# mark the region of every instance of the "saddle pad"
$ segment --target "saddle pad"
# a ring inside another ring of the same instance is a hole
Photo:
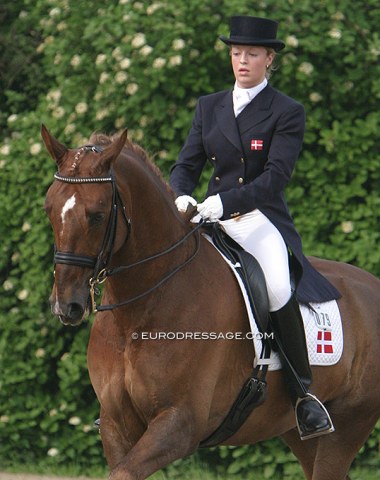
[[[313,302],[308,305],[301,304],[300,309],[302,314],[307,342],[308,352],[310,365],[317,366],[330,366],[336,364],[341,357],[343,349],[343,333],[340,313],[338,307],[337,302],[335,300],[318,304]],[[204,235],[216,249],[229,266],[234,274],[241,290],[242,295],[244,299],[250,324],[255,351],[258,358],[262,348],[262,335],[259,331],[251,309],[249,299],[243,282],[236,269],[240,264],[234,265],[217,249],[208,235]],[[269,365],[269,370],[276,370],[281,369],[281,361],[277,352],[272,351],[269,359],[255,361],[255,365],[258,363],[264,363]]]

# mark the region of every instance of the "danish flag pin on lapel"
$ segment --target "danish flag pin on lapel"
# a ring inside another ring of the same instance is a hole
[[[263,140],[256,139],[252,139],[251,142],[251,150],[262,150],[263,148]]]

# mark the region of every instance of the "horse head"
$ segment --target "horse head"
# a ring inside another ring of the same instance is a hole
[[[103,145],[87,145],[78,149],[69,149],[50,134],[46,127],[42,125],[41,134],[48,151],[57,164],[58,170],[55,176],[55,180],[48,191],[44,207],[52,226],[55,240],[55,275],[53,288],[50,300],[52,311],[66,325],[78,325],[89,311],[90,279],[104,268],[109,261],[112,254],[118,251],[124,243],[128,234],[127,222],[120,221],[117,229],[116,225],[118,217],[125,216],[112,172],[113,165],[122,150],[127,138],[127,131]]]

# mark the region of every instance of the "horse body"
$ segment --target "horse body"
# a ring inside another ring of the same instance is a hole
[[[254,354],[252,340],[202,340],[201,333],[247,332],[249,327],[244,305],[235,278],[214,248],[204,238],[199,237],[199,250],[192,260],[158,288],[136,301],[112,310],[97,313],[92,329],[88,350],[88,366],[91,380],[101,406],[101,436],[112,480],[143,480],[176,459],[191,454],[221,423],[251,371]],[[344,264],[313,259],[313,264],[342,292],[342,299],[338,301],[343,321],[345,343],[342,359],[334,366],[313,368],[314,379],[312,389],[327,406],[336,427],[336,433],[301,443],[296,430],[294,414],[281,371],[268,373],[268,399],[252,413],[246,422],[225,444],[232,445],[250,444],[276,436],[282,436],[298,458],[308,480],[343,480],[358,449],[362,446],[380,415],[380,389],[379,385],[380,356],[377,346],[380,340],[380,281],[366,272]],[[112,266],[131,264],[163,250],[186,235],[192,227],[176,210],[171,193],[142,153],[131,145],[123,149],[125,137],[106,145],[103,153],[87,153],[80,158],[57,142],[47,131],[43,131],[44,142],[63,174],[82,177],[107,175],[111,164],[114,170],[119,191],[132,225],[129,235],[119,211]],[[100,250],[105,227],[105,214],[110,208],[110,185],[76,185],[54,182],[47,196],[47,208],[59,249],[84,254],[96,255]],[[169,253],[108,278],[102,300],[104,305],[117,303],[136,296],[157,284],[175,266],[180,266],[197,251],[197,238],[195,234]],[[64,323],[76,324],[82,319],[88,299],[91,269],[59,264],[56,268],[56,276],[51,300],[54,311]],[[62,226],[62,211],[66,201],[74,194],[82,202],[67,213],[66,224]],[[170,339],[197,332],[198,338]]]

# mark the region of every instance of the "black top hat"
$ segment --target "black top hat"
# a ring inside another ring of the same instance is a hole
[[[276,39],[278,22],[264,18],[249,16],[233,16],[230,21],[230,39],[222,35],[219,37],[223,42],[229,45],[233,44],[242,45],[251,45],[271,47],[276,51],[283,49],[286,45],[283,41]]]

